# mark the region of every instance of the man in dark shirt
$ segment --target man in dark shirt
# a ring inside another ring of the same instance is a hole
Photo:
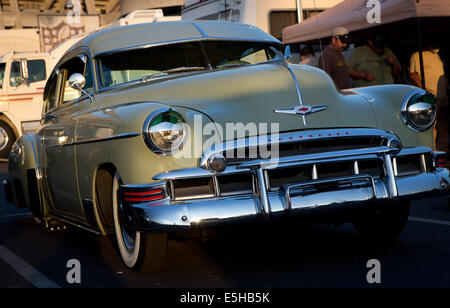
[[[348,41],[348,29],[341,27],[339,27],[333,30],[332,35],[331,43],[324,50],[322,55],[319,60],[319,67],[321,68],[329,74],[335,83],[338,89],[346,89],[351,87],[350,75],[350,71],[349,66],[342,54],[342,51],[347,47]]]

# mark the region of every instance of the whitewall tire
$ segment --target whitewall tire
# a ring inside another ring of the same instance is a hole
[[[122,212],[121,197],[119,194],[119,189],[122,182],[119,173],[116,171],[114,175],[112,186],[112,201],[114,225],[115,236],[119,252],[122,259],[126,266],[132,269],[144,272],[156,271],[162,267],[165,258],[167,247],[167,234],[146,234],[129,230],[122,224]]]

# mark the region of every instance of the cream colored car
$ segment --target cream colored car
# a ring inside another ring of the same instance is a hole
[[[289,64],[289,52],[282,53],[283,46],[279,41],[253,26],[235,23],[196,21],[182,21],[136,25],[102,30],[81,40],[59,61],[46,84],[41,125],[36,133],[21,137],[13,146],[9,161],[10,181],[17,206],[28,207],[45,227],[61,222],[79,227],[100,235],[114,235],[121,258],[130,269],[155,270],[163,264],[169,234],[225,225],[258,223],[301,218],[318,222],[353,222],[357,230],[367,237],[387,239],[396,237],[406,225],[411,200],[449,193],[449,172],[442,164],[442,153],[432,152],[432,128],[435,118],[435,99],[419,88],[403,85],[382,86],[338,91],[329,76],[320,69]]]

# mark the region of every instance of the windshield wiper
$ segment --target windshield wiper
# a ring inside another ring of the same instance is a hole
[[[217,65],[216,69],[229,68],[243,66],[251,65],[248,63],[228,63],[230,64]]]
[[[141,81],[146,81],[153,78],[165,76],[167,75],[181,73],[195,71],[199,71],[207,69],[206,67],[188,67],[182,66],[184,67],[179,67],[166,70],[146,75],[141,78]]]

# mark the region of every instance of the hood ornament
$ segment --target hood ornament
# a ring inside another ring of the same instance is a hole
[[[301,115],[303,119],[303,123],[305,127],[307,127],[306,118],[305,116],[308,114],[321,111],[327,109],[327,106],[316,106],[304,105],[302,97],[298,80],[293,70],[289,65],[289,61],[291,57],[291,53],[289,45],[285,48],[285,53],[283,54],[277,49],[273,47],[270,47],[278,57],[279,61],[278,64],[288,70],[293,80],[294,84],[296,88],[297,96],[299,102],[299,106],[296,106],[290,109],[284,109],[274,110],[275,113],[281,113],[288,114]]]
[[[275,109],[274,111],[275,113],[286,114],[300,115],[303,116],[303,122],[306,128],[306,125],[307,127],[305,116],[306,115],[313,113],[322,111],[327,109],[327,106],[319,106],[303,105],[304,104],[287,109]]]

